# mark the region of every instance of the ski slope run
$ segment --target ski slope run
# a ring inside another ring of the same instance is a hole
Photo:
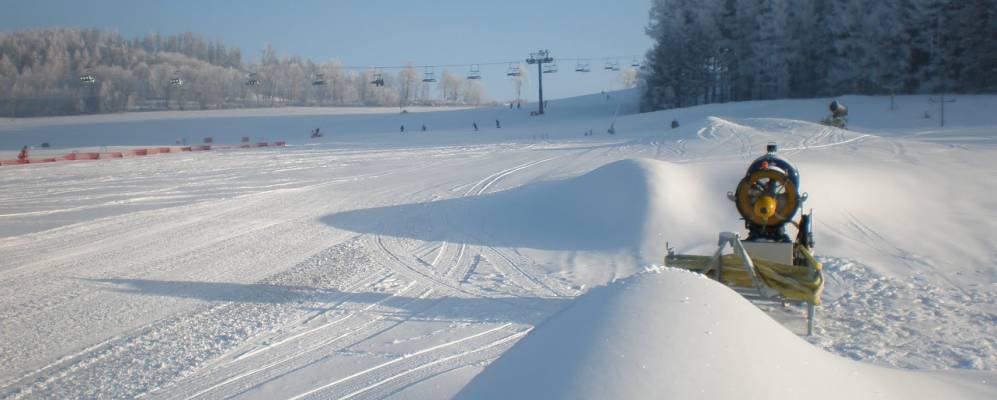
[[[444,398],[456,395],[477,375],[544,322],[591,289],[659,264],[667,241],[681,252],[709,251],[719,231],[743,228],[724,194],[733,189],[746,164],[774,140],[798,167],[817,218],[817,251],[828,270],[826,305],[818,310],[817,334],[807,346],[880,366],[927,370],[972,370],[995,383],[995,244],[986,234],[997,229],[996,183],[984,175],[995,167],[994,116],[953,110],[954,127],[941,130],[878,110],[889,100],[846,96],[854,129],[847,131],[816,125],[824,100],[752,102],[619,116],[615,135],[604,134],[617,109],[634,110],[636,92],[552,101],[548,115],[536,119],[504,108],[382,115],[180,116],[0,124],[0,136],[11,142],[44,135],[54,142],[75,132],[89,132],[93,147],[127,145],[117,138],[149,128],[148,146],[174,139],[178,125],[231,138],[257,126],[305,134],[313,124],[330,133],[320,143],[291,138],[287,148],[218,151],[129,159],[0,168],[0,237],[0,398]],[[791,332],[800,329],[799,310],[769,304],[761,308]],[[991,107],[994,97],[960,99],[960,108]],[[429,124],[427,133],[399,134],[399,122]],[[923,97],[900,98],[901,110],[915,115]],[[683,124],[679,129],[665,128],[674,117]],[[472,134],[471,120],[487,128]],[[501,118],[501,130],[487,124]]]

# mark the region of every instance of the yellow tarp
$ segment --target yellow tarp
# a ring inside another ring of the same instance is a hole
[[[820,304],[820,297],[824,284],[821,274],[817,273],[822,267],[805,248],[799,248],[813,269],[803,266],[789,265],[759,260],[752,260],[755,267],[756,274],[764,284],[786,298]],[[733,254],[721,255],[722,271],[721,279],[726,285],[753,289],[754,285],[740,258]],[[702,272],[707,269],[712,256],[677,255],[666,258],[665,262],[667,266]],[[716,278],[716,272],[712,271],[707,275],[712,278]]]

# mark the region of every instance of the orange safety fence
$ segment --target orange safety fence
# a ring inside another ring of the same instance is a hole
[[[99,152],[81,152],[75,151],[62,156],[53,158],[0,160],[0,166],[56,162],[62,160],[96,160],[103,159],[124,158],[130,156],[142,156],[165,153],[173,153],[212,150],[213,146],[212,144],[205,144],[203,145],[198,145],[171,147],[164,147],[142,148],[121,151]],[[243,138],[243,143],[237,147],[241,148],[264,147],[272,147],[286,146],[286,141],[281,140],[270,143],[266,142],[260,142],[255,144],[247,143],[247,138]],[[204,142],[209,143],[214,141],[209,139]],[[230,146],[221,146],[222,149]]]

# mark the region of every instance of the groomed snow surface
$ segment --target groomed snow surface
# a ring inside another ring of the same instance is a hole
[[[997,398],[997,242],[997,181],[991,176],[997,162],[997,96],[962,96],[946,107],[946,128],[938,128],[936,105],[921,96],[899,96],[892,112],[887,97],[841,97],[852,114],[848,131],[816,125],[830,99],[745,102],[636,114],[636,91],[552,101],[545,117],[528,117],[528,110],[497,108],[399,113],[394,109],[360,114],[318,109],[227,113],[172,113],[0,121],[0,158],[10,158],[22,145],[49,142],[61,153],[75,149],[172,144],[179,137],[235,144],[241,136],[290,142],[288,147],[167,154],[137,158],[0,167],[0,398],[165,398],[169,399],[276,398],[766,398]],[[803,310],[793,305],[753,304],[726,287],[691,273],[660,267],[667,241],[681,253],[712,252],[718,232],[744,229],[726,195],[770,140],[780,144],[782,155],[797,165],[816,218],[816,253],[825,266],[827,285],[813,338],[802,338]],[[327,134],[321,140],[308,140],[308,132],[318,126]]]

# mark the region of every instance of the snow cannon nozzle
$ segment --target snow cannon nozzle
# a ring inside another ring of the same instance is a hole
[[[767,153],[771,154],[775,154],[777,152],[778,148],[776,143],[774,142],[769,142],[766,147],[766,149]]]

